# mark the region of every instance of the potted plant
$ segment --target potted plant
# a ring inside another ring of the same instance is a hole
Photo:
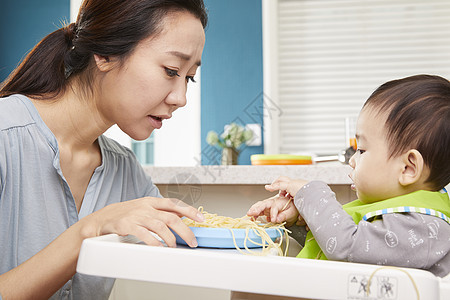
[[[253,132],[235,123],[230,124],[225,126],[224,132],[219,136],[217,132],[213,131],[209,131],[206,138],[208,144],[216,147],[222,148],[222,159],[221,161],[222,165],[237,165],[237,162],[240,151],[240,147],[248,141],[252,139],[253,135]]]

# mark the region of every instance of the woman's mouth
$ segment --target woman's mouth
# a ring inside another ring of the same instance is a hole
[[[160,117],[154,116],[149,115],[148,117],[149,117],[150,122],[153,128],[154,127],[156,129],[160,129],[162,126],[162,120],[164,120]]]

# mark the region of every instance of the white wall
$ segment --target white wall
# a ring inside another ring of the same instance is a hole
[[[164,121],[163,126],[160,130],[156,130],[154,134],[155,154],[154,161],[156,166],[195,166],[200,164],[201,140],[200,134],[201,132],[201,76],[199,68],[195,77],[196,83],[190,83],[188,87],[187,98],[187,105],[175,111],[171,119]]]
[[[79,8],[80,7],[83,0],[71,0],[70,3],[70,21],[71,23],[76,21],[77,16]]]
[[[201,120],[200,116],[201,108],[201,91],[200,68],[195,77],[197,82],[189,85],[187,96],[188,101],[186,106],[177,110],[173,115],[172,119],[164,121],[162,129],[154,131],[154,154],[155,152],[154,162],[156,166],[194,166],[199,165],[201,148],[200,134],[201,132]],[[104,134],[114,139],[125,146],[130,147],[132,140],[115,125]],[[71,0],[70,9],[71,7],[71,22],[75,21],[82,0]]]

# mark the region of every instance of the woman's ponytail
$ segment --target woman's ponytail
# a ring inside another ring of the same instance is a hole
[[[69,53],[73,47],[72,41],[75,36],[75,26],[73,23],[65,27],[57,30],[48,35],[35,46],[10,76],[4,82],[0,90],[0,97],[3,97],[18,93],[38,97],[46,96],[47,97],[54,97],[64,90],[66,83],[67,67],[65,66],[70,60]]]

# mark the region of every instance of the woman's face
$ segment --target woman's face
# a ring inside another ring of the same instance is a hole
[[[387,117],[383,114],[377,114],[372,108],[364,108],[361,112],[357,122],[357,126],[356,133],[358,150],[350,160],[350,166],[354,169],[350,176],[354,183],[352,187],[356,190],[358,198],[363,202],[370,203],[380,201],[389,198],[397,196],[401,193],[399,181],[398,182],[399,174],[402,172],[403,166],[400,156],[390,157],[390,153],[386,137],[385,121]]]
[[[162,31],[158,34],[140,42],[132,53],[121,66],[113,59],[101,62],[102,58],[96,57],[97,65],[100,70],[100,77],[97,92],[97,106],[105,123],[109,125],[117,124],[122,130],[132,138],[138,140],[143,140],[149,137],[153,130],[161,128],[163,120],[171,118],[174,111],[178,108],[186,105],[186,98],[187,84],[193,78],[200,63],[205,40],[204,30],[200,21],[189,12],[171,12],[163,20]]]

